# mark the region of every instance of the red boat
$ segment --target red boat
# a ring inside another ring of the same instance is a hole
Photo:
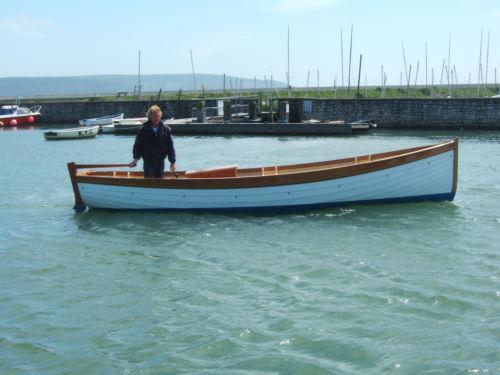
[[[3,105],[0,110],[0,127],[19,126],[28,125],[32,125],[36,122],[37,118],[41,116],[40,110],[42,106],[35,106],[30,108],[13,105]]]

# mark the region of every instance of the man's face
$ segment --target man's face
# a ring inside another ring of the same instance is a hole
[[[156,126],[160,123],[161,119],[161,115],[160,112],[156,111],[154,112],[153,112],[151,117],[151,121],[154,126]]]

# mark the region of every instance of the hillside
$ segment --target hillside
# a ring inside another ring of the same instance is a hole
[[[0,78],[0,97],[15,97],[19,96],[23,98],[46,96],[64,96],[79,95],[112,94],[122,91],[132,94],[137,84],[137,75],[95,75],[90,76],[48,77],[14,77]],[[157,92],[160,88],[164,91],[176,91],[180,89],[187,91],[193,91],[193,77],[189,74],[164,74],[160,75],[141,75],[142,92]],[[198,74],[196,78],[198,91],[203,86],[208,90],[223,90],[223,76],[212,74]],[[231,91],[231,84],[236,87],[236,77],[226,76],[226,90]],[[241,79],[243,89],[254,88],[254,79]],[[256,84],[257,88],[265,88],[265,80],[257,80]],[[287,87],[284,82],[273,82],[273,87]],[[240,86],[240,79],[238,78],[238,89]]]

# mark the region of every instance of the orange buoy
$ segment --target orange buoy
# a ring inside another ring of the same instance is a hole
[[[28,116],[27,118],[27,122],[30,124],[32,124],[35,120],[33,116]]]
[[[12,126],[16,126],[18,123],[16,119],[11,119],[10,121],[10,125]]]

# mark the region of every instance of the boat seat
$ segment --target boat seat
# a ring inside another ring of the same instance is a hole
[[[216,167],[212,168],[203,170],[187,171],[184,176],[187,178],[220,178],[237,177],[237,165],[231,165],[227,166]]]

